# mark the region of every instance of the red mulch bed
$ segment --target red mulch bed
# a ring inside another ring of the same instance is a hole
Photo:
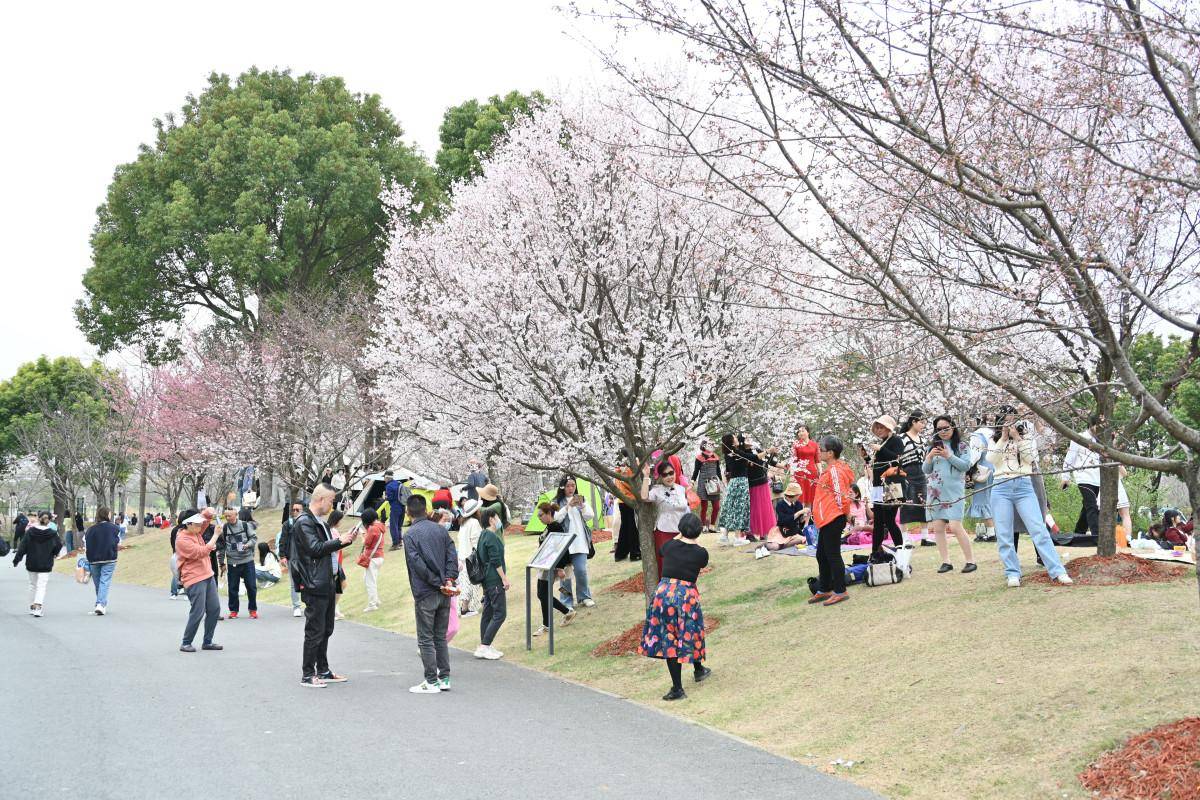
[[[1077,585],[1105,586],[1147,582],[1167,582],[1181,578],[1187,573],[1190,565],[1147,560],[1125,553],[1119,553],[1113,556],[1090,556],[1074,559],[1066,563],[1067,572]],[[1043,572],[1028,577],[1027,582],[1035,584],[1052,584],[1049,575]]]
[[[592,537],[594,543],[598,543],[612,541],[613,536],[611,531],[603,529],[594,531]]]
[[[640,572],[608,587],[604,592],[624,593],[639,594],[644,593],[645,584],[643,573]]]
[[[592,657],[617,656],[627,656],[637,654],[643,631],[643,624],[639,623],[620,634],[598,645],[592,652]],[[705,634],[710,634],[720,626],[721,622],[718,617],[708,616],[705,620]]]
[[[1163,725],[1131,738],[1121,747],[1104,754],[1079,776],[1082,785],[1102,800],[1197,800],[1200,796],[1200,717],[1192,717]]]

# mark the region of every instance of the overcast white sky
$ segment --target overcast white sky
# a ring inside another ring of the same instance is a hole
[[[401,2],[217,1],[204,3],[118,2],[82,4],[46,2],[10,6],[0,49],[4,122],[0,127],[4,171],[0,186],[0,262],[7,301],[0,317],[0,380],[8,378],[20,364],[41,354],[95,356],[76,328],[72,313],[90,257],[89,236],[115,166],[134,158],[139,144],[152,140],[152,119],[179,108],[187,93],[201,91],[211,70],[235,75],[252,65],[343,76],[352,91],[379,93],[405,130],[431,160],[437,148],[437,130],[444,108],[467,99],[520,89],[569,89],[606,80],[589,53],[569,36],[575,21],[556,12],[549,0]]]

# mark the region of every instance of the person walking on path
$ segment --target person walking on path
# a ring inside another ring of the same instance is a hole
[[[117,562],[120,537],[120,528],[110,520],[110,509],[102,507],[97,510],[95,524],[88,528],[84,535],[84,547],[96,595],[96,602],[92,613],[99,616],[106,614],[110,589]]]
[[[578,493],[575,479],[570,476],[563,476],[554,503],[560,507],[555,517],[572,537],[568,550],[571,564],[571,574],[560,582],[560,600],[566,605],[573,608],[577,605],[592,607],[596,605],[590,591],[587,562],[594,552],[590,524],[595,517],[595,513],[584,497]]]
[[[385,527],[378,519],[375,509],[367,508],[361,513],[361,525],[365,531],[362,548],[357,563],[364,568],[364,583],[368,600],[364,613],[374,612],[381,607],[378,592],[378,576],[384,562],[384,551]]]
[[[501,533],[499,515],[492,511],[483,511],[480,520],[482,531],[477,546],[476,553],[485,570],[483,585],[484,596],[480,624],[480,645],[474,653],[476,658],[495,660],[503,657],[503,653],[493,646],[493,642],[507,615],[506,593],[511,587],[506,574],[505,548]]]
[[[13,564],[15,569],[24,559],[30,586],[30,614],[36,617],[43,617],[43,605],[50,572],[53,568],[53,563],[57,554],[66,546],[57,531],[50,527],[50,513],[41,511],[36,521],[29,524],[14,555]]]
[[[1081,496],[1081,509],[1074,528],[1075,536],[1088,533],[1097,538],[1099,533],[1099,511],[1098,500],[1100,485],[1100,457],[1098,453],[1073,441],[1069,445],[1062,467],[1063,472],[1061,487],[1065,489],[1073,479]],[[1101,415],[1093,414],[1089,419],[1088,428],[1080,434],[1093,442],[1103,421]]]
[[[289,563],[293,529],[295,521],[304,511],[304,504],[298,501],[290,504],[279,535],[276,548],[282,567],[290,570]],[[296,589],[294,584],[289,578],[289,587],[294,618],[303,616],[300,594]]]
[[[201,649],[217,651],[224,649],[221,645],[214,643],[213,639],[220,613],[220,604],[211,556],[217,545],[216,536],[210,541],[205,541],[204,534],[215,515],[214,509],[206,508],[201,513],[193,509],[184,513],[183,528],[177,535],[175,548],[180,579],[190,602],[190,608],[180,648],[180,652],[195,653],[193,641],[202,617],[205,622]]]
[[[302,686],[309,688],[323,688],[329,683],[346,683],[347,678],[332,671],[328,662],[328,643],[334,629],[336,617],[336,596],[340,593],[344,575],[338,565],[338,551],[352,543],[358,536],[358,528],[334,537],[326,521],[332,509],[336,492],[328,484],[320,484],[315,489],[304,512],[293,523],[289,572],[293,585],[300,594],[305,606],[305,625],[302,655]]]
[[[692,478],[700,503],[700,518],[705,530],[715,532],[719,515],[722,491],[724,487],[724,482],[720,458],[709,441],[701,441],[700,450],[695,460]]]
[[[681,679],[682,663],[693,663],[694,679],[698,683],[709,677],[713,672],[702,664],[706,657],[704,619],[696,583],[700,572],[709,562],[709,553],[697,542],[702,530],[700,519],[688,512],[679,521],[680,538],[665,541],[658,555],[663,559],[663,570],[654,596],[647,610],[639,651],[642,656],[665,659],[672,682],[672,689],[663,698],[664,702],[686,698]]]
[[[796,429],[796,439],[792,447],[792,464],[793,480],[801,489],[801,502],[807,507],[811,509],[814,500],[818,475],[818,444],[810,438],[810,432],[807,425],[801,423]]]
[[[30,523],[29,519],[23,512],[19,512],[14,520],[14,534],[12,544],[14,550],[18,548],[26,532]]]
[[[953,570],[949,557],[946,533],[948,528],[956,537],[966,561],[962,571],[967,574],[976,570],[971,541],[962,526],[965,501],[965,488],[966,474],[971,466],[969,447],[961,441],[959,431],[952,417],[941,415],[932,420],[936,439],[925,456],[921,469],[928,477],[928,498],[929,524],[934,534],[941,562],[938,572],[945,573]]]
[[[424,681],[410,688],[411,693],[432,694],[451,690],[448,646],[446,637],[450,614],[450,605],[456,592],[455,583],[458,576],[458,560],[454,545],[444,528],[428,519],[428,510],[425,497],[414,494],[408,501],[406,509],[412,523],[406,535],[405,557],[411,590],[413,594],[418,646],[424,672]]]
[[[227,576],[227,601],[230,619],[236,619],[240,612],[240,584],[245,583],[250,618],[257,619],[257,580],[254,563],[257,541],[256,527],[253,523],[250,510],[245,508],[241,514],[237,509],[227,508],[224,512],[224,524],[221,537],[223,544],[218,551],[218,562]]]
[[[1052,580],[1062,584],[1073,583],[1061,562],[1050,536],[1030,478],[1036,453],[1033,441],[1023,434],[1017,422],[1015,409],[1010,406],[1001,407],[997,430],[993,435],[993,447],[989,450],[988,457],[995,471],[995,481],[992,491],[992,510],[995,518],[1000,558],[1003,564],[1008,587],[1015,588],[1020,587],[1021,567],[1014,545],[1014,516],[1018,515],[1025,525],[1038,553],[1042,559]]]
[[[841,459],[843,444],[837,436],[822,436],[818,446],[818,459],[824,467],[817,482],[812,510],[814,523],[818,526],[817,557],[819,572],[819,590],[807,601],[811,604],[835,605],[848,599],[845,582],[845,566],[841,554],[841,536],[850,518],[853,495],[854,473],[847,463]]]

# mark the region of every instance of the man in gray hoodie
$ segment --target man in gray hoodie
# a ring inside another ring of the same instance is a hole
[[[253,620],[258,618],[256,601],[257,585],[254,567],[254,559],[257,543],[256,527],[251,519],[240,519],[237,509],[227,508],[224,512],[224,524],[221,535],[223,545],[217,548],[218,560],[227,574],[229,619],[237,619],[240,610],[239,584],[245,582],[250,616]],[[249,508],[242,516],[250,518]]]

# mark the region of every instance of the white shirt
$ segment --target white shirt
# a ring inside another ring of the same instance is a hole
[[[582,505],[577,507],[566,504],[555,515],[555,520],[564,524],[565,530],[572,535],[571,543],[568,550],[569,554],[588,553],[587,528],[587,523],[593,520],[595,515],[585,498]],[[569,503],[569,499],[565,499],[563,503]]]
[[[1084,484],[1096,487],[1100,485],[1100,455],[1072,440],[1065,456],[1062,469],[1066,472],[1071,470],[1073,479],[1076,484]],[[1090,441],[1094,441],[1090,431],[1084,431],[1081,435]]]
[[[462,522],[458,531],[457,552],[460,563],[465,563],[465,559],[475,550],[482,533],[482,526],[478,519],[472,517]]]
[[[330,484],[336,491],[341,492],[345,487],[346,481],[344,473],[340,471],[333,473]]]
[[[648,500],[656,505],[658,513],[656,525],[656,530],[666,533],[679,533],[679,520],[690,511],[686,491],[682,486],[675,484],[670,489],[661,485],[653,486],[648,493]]]

